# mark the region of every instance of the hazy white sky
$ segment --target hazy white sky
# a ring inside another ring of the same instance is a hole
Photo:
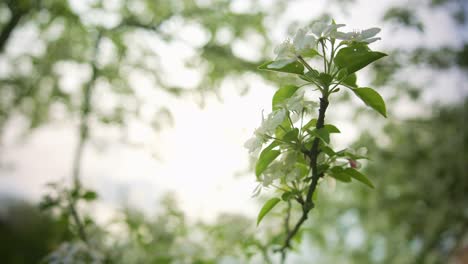
[[[260,123],[262,108],[268,113],[273,89],[253,74],[246,77],[252,86],[245,96],[239,95],[235,83],[227,81],[221,88],[222,101],[212,95],[207,96],[205,108],[201,108],[192,100],[170,98],[150,87],[146,81],[135,76],[136,94],[152,103],[163,101],[170,104],[175,123],[173,127],[167,127],[155,136],[149,128],[135,122],[130,128],[130,137],[144,146],[138,148],[117,142],[119,137],[117,132],[110,129],[94,128],[94,133],[99,137],[107,136],[109,145],[99,148],[94,144],[88,145],[84,156],[82,177],[85,184],[97,190],[102,195],[98,206],[103,217],[126,202],[152,212],[157,206],[157,199],[166,192],[173,191],[177,196],[184,211],[193,218],[212,220],[220,212],[239,212],[254,216],[259,207],[255,199],[250,198],[252,190],[256,186],[254,174],[246,171],[249,164],[248,153],[243,147],[243,143]],[[1,158],[13,168],[0,170],[0,193],[16,194],[36,201],[44,192],[44,184],[52,180],[70,177],[72,156],[76,142],[76,123],[50,124],[39,129],[23,141],[19,141],[17,133],[23,124],[19,117],[11,123],[6,132]],[[461,41],[460,33],[455,30],[449,17],[441,10],[430,13],[422,10],[420,15],[430,23],[424,34],[406,29],[396,31],[389,27],[383,27],[381,42],[375,44],[376,49],[385,51],[386,47],[409,46],[422,41],[432,48],[443,44],[460,45]],[[346,15],[335,8],[331,9],[337,21],[348,24],[347,29],[381,26],[379,20],[384,9],[389,5],[409,1],[383,1],[361,0],[350,6]],[[294,19],[301,18],[305,21],[317,14],[324,8],[331,8],[322,1],[297,1],[290,5],[281,19],[271,22],[275,29],[270,33],[280,42],[285,36],[285,25]],[[177,77],[167,71],[169,81],[176,83],[180,80],[197,83],[198,73],[183,68],[183,63],[173,59],[190,55],[190,49],[184,49],[182,43],[171,46],[155,43],[153,48],[168,56],[169,69],[178,71]],[[445,84],[449,82],[455,84],[444,87],[456,87],[460,90],[449,91],[433,88],[426,98],[430,102],[444,95],[449,101],[458,98],[461,92],[467,95],[467,90],[462,81],[464,77],[455,71],[442,76],[438,81]],[[350,116],[347,108],[338,107],[329,116],[341,129],[344,136],[337,136],[338,144],[350,143],[357,129],[345,120]],[[184,25],[182,32],[196,42],[203,43],[204,33],[195,25]],[[398,111],[390,109],[395,115],[424,112],[424,106],[416,106],[406,103],[401,103]],[[250,56],[246,43],[236,43],[235,52],[243,56]],[[248,1],[234,1],[233,7],[240,12],[248,8]],[[416,82],[423,82],[429,73],[422,72],[412,77]],[[361,78],[362,85],[366,83],[366,78]]]

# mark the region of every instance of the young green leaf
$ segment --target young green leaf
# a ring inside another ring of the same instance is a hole
[[[257,218],[257,227],[259,224],[267,213],[273,209],[280,201],[280,199],[275,197],[276,198],[272,198],[265,203],[261,209]]]
[[[298,141],[298,139],[299,129],[295,128],[286,133],[282,138],[282,140],[289,142]]]
[[[296,61],[295,61],[280,68],[273,68],[267,67],[275,61],[269,61],[259,66],[258,69],[263,70],[275,71],[279,72],[297,74],[301,74],[301,76],[304,72],[304,66],[300,63]]]
[[[304,80],[309,82],[318,81],[319,73],[317,70],[311,69],[313,70],[310,70],[303,75],[300,75],[299,77]]]
[[[347,168],[342,172],[357,180],[372,188],[375,188],[371,181],[364,175],[358,171],[352,168]]]
[[[315,127],[317,122],[317,119],[313,118],[315,119],[311,119],[308,123],[304,125],[302,129],[304,130],[308,130],[307,129]]]
[[[274,150],[265,148],[261,153],[257,161],[255,170],[256,172],[256,176],[259,177],[271,163],[272,162],[280,155],[280,151],[278,150]]]
[[[326,124],[325,126],[324,124],[324,130],[325,128],[328,132],[329,133],[341,133],[341,131],[335,126],[330,124]]]
[[[321,139],[322,140],[326,143],[329,144],[330,142],[330,134],[326,128],[324,126],[323,128],[311,130],[307,130],[310,134]]]
[[[335,63],[338,67],[340,69],[346,68],[348,74],[351,74],[365,67],[369,64],[387,55],[383,53],[371,51],[366,45],[361,43],[362,44],[356,44],[339,50],[334,60]]]
[[[93,191],[87,191],[83,194],[82,198],[88,201],[91,201],[97,199],[97,193]]]
[[[384,101],[380,94],[371,88],[370,88],[364,87],[366,88],[360,88],[352,89],[352,90],[364,103],[372,108],[385,117],[387,117],[386,112],[386,106]]]
[[[299,88],[298,86],[292,85],[286,85],[277,90],[273,97],[272,102],[272,107],[273,111],[278,109],[283,102],[287,99],[291,97]]]
[[[317,50],[313,49],[308,49],[308,50],[301,52],[301,56],[307,58],[312,58],[319,55],[320,57],[320,53]]]

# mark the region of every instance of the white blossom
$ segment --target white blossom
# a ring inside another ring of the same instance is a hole
[[[320,21],[317,21],[312,23],[310,27],[310,31],[315,35],[317,39],[323,38],[327,38],[334,35],[334,34],[338,28],[345,26],[345,24],[335,24],[333,23],[331,24]]]
[[[301,56],[311,49],[315,48],[319,39],[323,38],[327,38],[335,34],[337,29],[346,25],[342,24],[326,23],[320,21],[312,23],[310,27],[303,28],[298,30],[292,40],[288,39],[276,47],[274,51],[277,56],[274,62],[268,65],[267,67],[273,69],[281,68],[297,60],[298,56]]]
[[[274,51],[277,56],[274,62],[268,65],[268,68],[281,68],[297,60],[297,57],[301,55],[306,51],[315,47],[317,41],[315,37],[309,33],[307,29],[299,29],[294,37],[292,41],[288,39],[281,44],[276,47]]]
[[[351,32],[337,32],[334,34],[335,38],[343,40],[353,42],[351,41],[360,42],[371,43],[381,39],[382,38],[376,37],[375,36],[382,30],[379,28],[375,27],[360,31],[359,30],[355,30]]]
[[[262,175],[261,178],[261,182],[264,187],[267,187],[272,184],[274,180],[281,178],[284,174],[284,168],[282,163],[280,162],[273,162],[265,171]]]
[[[269,114],[267,118],[263,120],[261,126],[254,131],[254,136],[249,139],[245,142],[244,147],[248,149],[250,153],[255,155],[262,147],[264,143],[268,142],[268,136],[269,136],[275,133],[277,127],[285,120],[286,116],[286,109],[279,109]]]
[[[269,114],[267,118],[263,121],[261,127],[260,126],[260,131],[264,132],[266,134],[273,134],[276,130],[277,127],[282,124],[286,117],[286,110],[284,109],[279,109]]]
[[[296,93],[291,97],[286,100],[285,101],[285,108],[290,111],[298,113],[302,112],[302,111],[304,108],[304,91],[302,90],[300,91],[296,91]]]
[[[295,181],[293,180],[299,179],[299,178],[301,174],[301,170],[298,168],[294,168],[286,175],[285,180],[288,182]]]
[[[261,148],[265,142],[263,138],[260,136],[255,135],[249,139],[245,142],[244,147],[248,149],[249,151],[249,153],[254,153],[261,149]]]

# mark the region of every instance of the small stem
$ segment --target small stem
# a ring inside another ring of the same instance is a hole
[[[89,137],[89,115],[91,112],[91,98],[94,85],[98,75],[98,71],[96,63],[96,58],[101,37],[101,33],[99,31],[95,42],[93,58],[91,62],[92,70],[92,75],[90,80],[84,88],[83,93],[83,102],[81,106],[79,132],[79,138],[75,152],[73,163],[72,175],[73,181],[73,186],[72,190],[79,192],[81,185],[80,181],[82,158],[84,151],[85,145]],[[76,209],[76,199],[69,194],[69,208],[71,215],[77,226],[80,239],[87,243],[88,243],[87,237],[82,223],[77,210]]]
[[[292,201],[288,200],[288,204],[287,211],[285,219],[285,223],[284,223],[287,235],[288,234],[290,233],[290,226],[289,226],[291,211],[291,206],[292,208],[291,202]],[[287,252],[286,250],[282,250],[281,253],[281,263],[284,264],[286,259]]]
[[[327,73],[328,73],[327,70],[327,64],[328,62],[326,58],[325,46],[323,38],[320,42],[322,44],[322,48],[324,63],[324,72]]]
[[[331,52],[330,59],[328,63],[328,68],[331,72],[332,62],[334,58],[335,51],[334,46],[334,41],[331,41]]]
[[[298,60],[310,71],[314,71],[314,69],[304,60],[302,56],[298,55],[300,56],[297,56]]]
[[[76,203],[75,199],[70,196],[72,195],[69,195],[69,209],[71,214],[74,221],[77,226],[78,231],[78,235],[83,242],[87,244],[88,244],[88,239],[86,233],[84,229],[84,226],[80,218],[76,209],[75,203]]]

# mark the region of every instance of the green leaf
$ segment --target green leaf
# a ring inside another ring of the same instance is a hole
[[[384,101],[380,94],[371,88],[370,88],[364,87],[366,88],[360,88],[352,89],[352,90],[364,103],[372,108],[385,117],[387,117],[386,112],[386,106]]]
[[[268,65],[272,64],[275,61],[269,61],[259,66],[258,69],[263,70],[275,71],[279,72],[297,74],[301,74],[301,76],[304,72],[304,66],[300,63],[296,61],[295,61],[280,68],[268,68]]]
[[[324,124],[324,130],[325,128],[328,132],[329,133],[341,133],[341,131],[335,126],[330,124],[326,124],[325,126]]]
[[[371,181],[364,175],[358,171],[352,168],[347,168],[342,172],[357,180],[372,188],[375,188]]]
[[[87,191],[83,194],[82,198],[88,201],[91,201],[97,199],[98,196],[96,192],[92,191]]]
[[[283,102],[287,99],[291,97],[299,88],[298,86],[292,85],[286,85],[277,90],[272,99],[272,107],[273,111],[278,109]]]
[[[330,133],[326,130],[328,129],[323,128],[319,128],[321,129],[316,130],[316,132],[319,137],[320,138],[326,143],[328,144],[330,141]]]
[[[351,177],[348,175],[344,173],[344,169],[340,167],[333,167],[330,169],[330,173],[329,175],[334,178],[342,182],[347,182],[345,183],[351,182]]]
[[[280,155],[280,151],[279,150],[275,150],[269,149],[268,147],[262,151],[256,164],[256,176],[259,177],[271,163],[272,162]]]
[[[275,134],[276,138],[281,139],[282,139],[284,135],[288,133],[289,131],[293,129],[290,122],[288,118],[285,118],[285,119],[280,126],[276,129]],[[288,115],[289,115],[289,112],[285,113]]]
[[[328,144],[330,142],[330,138],[329,134],[330,134],[323,126],[323,128],[311,130],[307,130],[310,134],[321,139],[323,141]]]
[[[332,157],[336,155],[336,152],[335,154],[334,150],[327,146],[320,146],[320,150],[324,153],[330,157]]]
[[[333,79],[331,75],[324,73],[320,73],[318,79],[321,84],[325,87],[328,87],[332,81]]]
[[[348,74],[351,74],[365,67],[369,64],[387,55],[383,53],[371,51],[365,44],[361,43],[360,44],[356,44],[339,50],[334,60],[335,63],[338,67],[340,69],[346,68]]]
[[[317,119],[313,118],[315,119],[311,119],[308,123],[303,126],[303,130],[307,130],[307,129],[315,127],[317,122]]]
[[[280,201],[280,199],[275,197],[269,200],[265,203],[261,209],[259,214],[257,218],[257,227],[261,221],[267,213],[273,209]]]
[[[320,174],[325,173],[329,168],[330,166],[327,164],[320,164],[320,166],[319,164],[317,168],[318,174]]]
[[[282,138],[282,140],[289,142],[295,141],[296,143],[298,140],[299,129],[295,128],[286,133]]]
[[[281,198],[283,201],[287,201],[294,197],[294,194],[291,192],[286,192],[282,194]]]
[[[309,49],[307,50],[300,53],[302,54],[299,54],[303,57],[310,58],[312,58],[316,56],[321,54],[316,50],[314,49]]]
[[[357,75],[354,73],[348,74],[348,72],[346,68],[344,68],[339,71],[337,77],[335,78],[339,81],[342,80],[341,83],[348,86],[353,87],[357,87],[357,83],[356,85],[357,79]]]
[[[310,82],[317,81],[319,76],[319,72],[316,70],[312,69],[312,70],[307,72],[303,75],[300,75],[299,77],[304,80]]]
[[[345,78],[342,83],[349,86],[353,87],[357,87],[357,75],[355,73],[351,73],[353,74],[347,75],[349,76]]]

